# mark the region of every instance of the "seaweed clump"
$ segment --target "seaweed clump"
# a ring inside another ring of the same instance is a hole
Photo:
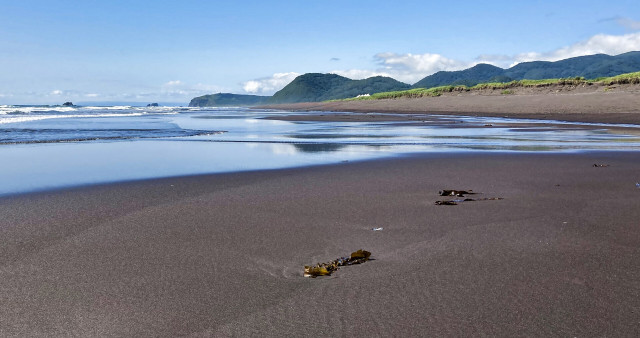
[[[304,266],[304,277],[309,277],[314,278],[320,276],[326,276],[330,275],[340,267],[364,263],[364,262],[368,261],[371,255],[371,252],[361,249],[354,252],[348,257],[341,257],[335,260],[325,263],[319,263],[315,265],[311,266]]]
[[[443,196],[462,197],[460,198],[456,198],[448,200],[439,200],[434,203],[437,205],[457,205],[461,202],[476,201],[499,200],[504,199],[500,197],[478,198],[463,198],[467,195],[471,195],[480,194],[482,193],[477,193],[472,190],[455,190],[451,189],[449,190],[442,190],[438,192],[439,196]]]

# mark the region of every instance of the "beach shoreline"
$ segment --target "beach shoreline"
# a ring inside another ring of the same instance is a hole
[[[568,335],[631,336],[639,334],[635,316],[639,300],[628,296],[640,289],[637,259],[640,246],[638,173],[640,169],[637,152],[586,152],[557,154],[531,153],[474,153],[418,155],[313,167],[158,179],[91,186],[0,198],[0,228],[3,232],[2,261],[0,333],[5,336],[80,335],[228,336],[389,335]],[[375,260],[356,266],[342,268],[329,277],[311,279],[302,277],[302,266],[334,259],[359,249],[371,251]],[[451,206],[435,204],[442,189],[469,189],[483,194],[466,196],[478,199]]]
[[[264,105],[258,108],[289,111],[293,114],[279,119],[301,121],[356,121],[391,120],[398,119],[397,114],[435,114],[459,116],[503,117],[510,118],[595,123],[640,125],[640,85],[628,85],[606,86],[593,85],[578,87],[554,86],[539,88],[514,88],[511,94],[501,94],[502,90],[480,90],[468,92],[458,92],[446,93],[437,97],[408,98],[373,100],[312,102]],[[309,115],[295,114],[296,111],[309,111],[328,112],[325,114]],[[377,117],[366,113],[378,113],[389,117],[381,116]],[[356,113],[358,114],[338,114],[342,112]],[[404,119],[413,119],[410,115]]]

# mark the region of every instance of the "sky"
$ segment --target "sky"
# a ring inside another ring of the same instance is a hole
[[[65,0],[0,0],[0,104],[60,104],[64,102],[162,102],[187,104],[192,97],[219,92],[243,94],[271,95],[303,73],[333,73],[356,79],[382,75],[412,84],[437,71],[464,69],[479,63],[488,63],[507,68],[520,62],[538,60],[553,61],[576,56],[603,53],[612,55],[640,50],[640,6],[636,0],[522,1],[379,1],[375,0],[219,1]]]

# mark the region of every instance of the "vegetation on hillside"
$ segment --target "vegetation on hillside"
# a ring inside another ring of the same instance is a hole
[[[190,106],[250,106],[264,104],[311,102],[345,99],[363,95],[360,99],[437,96],[447,92],[487,89],[500,89],[503,94],[513,94],[516,87],[539,87],[551,85],[577,85],[608,81],[607,85],[618,83],[634,83],[638,77],[636,72],[640,69],[640,52],[629,52],[614,56],[600,54],[576,57],[553,62],[543,61],[526,62],[518,64],[508,69],[503,69],[489,64],[479,64],[468,69],[457,71],[441,71],[426,77],[412,86],[388,77],[377,76],[362,80],[354,80],[334,74],[307,73],[299,76],[271,97],[257,96],[253,95],[219,94],[207,95],[195,98],[191,101]]]
[[[429,88],[445,86],[459,86],[457,85],[472,86],[481,82],[504,82],[511,81],[513,78],[504,76],[504,69],[488,64],[479,64],[467,69],[458,71],[440,71],[424,78],[413,85],[412,88]]]
[[[266,102],[269,97],[265,96],[232,94],[228,93],[218,93],[197,97],[192,99],[189,104],[190,107],[228,107],[233,106],[237,107],[242,106],[253,106],[266,103]]]
[[[614,56],[602,54],[590,55],[571,58],[553,62],[543,61],[524,62],[507,69],[503,69],[498,67],[486,64],[479,64],[468,69],[457,71],[441,71],[426,77],[414,84],[412,88],[428,88],[449,85],[463,85],[472,87],[480,83],[492,82],[497,83],[505,83],[514,80],[539,80],[561,78],[583,77],[587,79],[593,79],[601,77],[611,77],[616,75],[638,71],[640,67],[640,52],[630,52]]]
[[[609,77],[605,77],[589,80],[581,77],[554,79],[528,80],[522,80],[506,82],[491,82],[478,84],[470,87],[462,85],[460,86],[441,86],[427,89],[421,88],[399,91],[382,92],[363,97],[356,97],[345,99],[346,101],[359,100],[393,99],[402,98],[436,97],[448,92],[462,92],[478,90],[501,90],[501,94],[514,94],[513,89],[518,88],[536,88],[552,86],[569,86],[590,85],[599,84],[607,86],[619,84],[640,84],[640,72],[635,72]]]
[[[310,73],[299,76],[281,90],[276,93],[269,99],[269,103],[286,103],[323,101],[335,99],[342,99],[359,95],[386,91],[410,89],[410,85],[398,81],[388,77],[377,76],[361,80],[353,80],[334,74],[328,74]]]

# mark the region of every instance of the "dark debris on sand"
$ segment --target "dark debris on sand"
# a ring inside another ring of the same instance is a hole
[[[304,266],[304,277],[309,277],[314,278],[320,276],[326,276],[330,275],[335,271],[339,269],[339,267],[344,266],[359,264],[363,263],[369,260],[372,253],[361,249],[354,252],[348,257],[341,257],[335,260],[325,263],[319,263],[313,266]]]
[[[491,197],[487,198],[467,198],[461,199],[443,200],[439,200],[434,203],[437,205],[457,205],[462,202],[476,201],[497,200],[501,200],[504,198],[498,197]],[[455,190],[442,190],[437,193],[441,196],[465,197],[465,195],[478,194],[481,193],[476,193],[471,190]]]

